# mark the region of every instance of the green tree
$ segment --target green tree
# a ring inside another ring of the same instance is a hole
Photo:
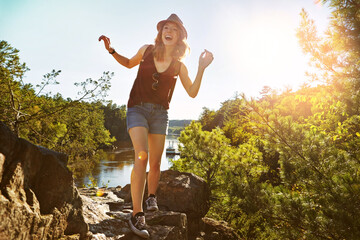
[[[103,76],[97,80],[87,79],[83,82],[74,84],[81,87],[79,98],[75,100],[59,101],[53,103],[62,103],[49,105],[43,103],[52,98],[47,94],[43,94],[43,90],[50,84],[58,84],[56,78],[61,71],[52,70],[52,72],[45,75],[41,83],[36,86],[38,91],[30,84],[25,84],[22,80],[25,72],[29,70],[24,63],[20,63],[17,49],[12,48],[6,41],[0,41],[0,65],[1,105],[2,114],[1,120],[8,124],[15,133],[19,136],[21,125],[28,122],[42,120],[52,115],[60,113],[66,109],[71,107],[82,101],[93,101],[106,96],[108,90],[110,86],[110,79],[113,74],[108,72],[104,72]],[[54,97],[59,99],[59,94]]]
[[[1,120],[5,122],[12,127],[16,134],[18,134],[18,123],[21,118],[26,114],[22,112],[22,106],[19,99],[23,96],[22,90],[27,91],[31,86],[22,84],[22,79],[24,74],[28,69],[25,63],[20,63],[20,59],[18,55],[18,50],[13,48],[5,41],[0,41],[0,95],[1,103],[0,101],[1,113]]]
[[[256,144],[260,140],[255,137],[251,139],[247,142],[236,147],[230,145],[230,140],[226,138],[223,132],[220,128],[215,128],[211,132],[202,130],[201,124],[194,121],[181,132],[179,149],[181,153],[181,158],[173,162],[172,168],[182,171],[192,172],[205,179],[211,191],[211,209],[208,215],[214,217],[223,219],[230,222],[238,229],[245,224],[247,225],[247,232],[261,232],[254,227],[259,220],[253,221],[252,217],[258,213],[255,209],[259,208],[263,203],[260,201],[253,202],[261,193],[258,182],[263,173],[267,171],[267,167],[263,165],[261,152],[256,148]],[[254,209],[245,213],[240,206],[247,210]],[[248,213],[251,217],[244,217]]]
[[[332,90],[331,94],[346,104],[348,109],[347,111],[350,115],[359,114],[360,96],[359,98],[360,78],[360,35],[359,0],[346,1],[332,0],[322,0],[323,4],[327,4],[332,11],[332,15],[329,27],[324,37],[320,37],[317,32],[314,21],[310,19],[307,13],[303,10],[301,14],[302,21],[297,34],[301,46],[304,52],[311,57],[310,63],[315,71],[308,73],[312,81],[325,84]]]
[[[106,106],[102,106],[101,109],[103,109],[105,117],[105,127],[110,131],[111,135],[111,136],[115,137],[118,141],[122,140],[122,141],[126,140],[129,141],[130,137],[127,131],[126,120],[126,105],[119,106],[115,104],[110,101]]]
[[[79,92],[79,98],[75,100],[69,99],[63,99],[59,93],[52,96],[48,93],[44,93],[44,89],[51,84],[58,84],[56,78],[61,72],[53,70],[54,71],[45,75],[41,83],[35,87],[30,84],[26,84],[21,80],[28,69],[24,63],[20,63],[18,51],[12,47],[5,41],[0,41],[0,120],[4,122],[13,130],[15,134],[34,143],[54,150],[61,151],[68,154],[70,166],[73,170],[84,169],[89,169],[94,161],[99,158],[101,154],[100,147],[106,145],[111,144],[114,140],[104,126],[104,112],[99,108],[103,105],[96,99],[101,99],[105,96],[110,86],[110,80],[112,75],[108,72],[104,72],[103,76],[98,80],[87,79],[83,82],[74,84],[82,89]]]
[[[182,171],[187,171],[192,170],[192,172],[205,179],[211,190],[215,189],[219,183],[219,179],[216,178],[220,170],[222,165],[227,158],[231,157],[231,149],[229,145],[229,141],[223,134],[219,128],[214,129],[210,132],[202,130],[201,124],[194,121],[182,131],[180,137],[178,138],[180,143],[179,150],[182,154],[180,159],[173,162],[173,168]]]

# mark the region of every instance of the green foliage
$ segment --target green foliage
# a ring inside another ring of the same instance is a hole
[[[181,153],[181,158],[173,162],[172,168],[181,171],[193,172],[199,176],[203,177],[208,184],[211,192],[211,198],[212,208],[209,214],[211,216],[224,219],[230,221],[238,228],[245,223],[253,226],[254,224],[248,222],[248,219],[239,218],[243,213],[238,206],[240,198],[243,205],[249,205],[257,194],[260,194],[259,189],[254,187],[267,168],[262,162],[262,153],[253,145],[257,145],[260,140],[255,137],[251,139],[247,142],[236,147],[230,145],[230,140],[226,138],[223,132],[220,128],[215,128],[211,132],[202,130],[201,124],[194,121],[182,132],[179,138],[179,149]],[[255,210],[249,212],[250,215],[257,214]],[[257,208],[255,205],[250,208]]]
[[[111,138],[109,132],[104,125],[104,107],[100,100],[105,96],[110,86],[110,81],[112,74],[105,72],[101,78],[97,80],[88,79],[81,83],[75,84],[83,87],[77,100],[65,99],[59,94],[52,95],[43,92],[48,85],[57,84],[56,77],[62,72],[53,70],[49,73],[44,75],[41,83],[34,88],[31,84],[26,84],[21,80],[28,69],[24,63],[20,63],[18,51],[10,46],[6,41],[0,41],[0,120],[6,123],[17,135],[34,143],[54,150],[63,152],[69,155],[69,168],[76,174],[90,170],[93,165],[103,157],[103,152],[101,148],[114,142],[116,138]]]
[[[216,128],[212,132],[202,131],[200,124],[193,121],[181,134],[178,139],[181,144],[179,147],[179,151],[183,153],[181,156],[180,160],[174,162],[173,168],[182,171],[187,171],[191,169],[199,176],[203,177],[209,185],[211,190],[216,188],[216,186],[220,184],[216,178],[217,173],[221,170],[221,165],[231,156],[232,152],[230,147],[228,141],[220,129]]]
[[[191,120],[169,120],[169,127],[183,127],[183,128],[190,124],[193,121]]]
[[[173,168],[194,173],[204,178],[211,188],[211,209],[207,215],[229,221],[244,239],[322,239],[357,239],[360,235],[360,198],[359,150],[360,142],[360,115],[348,116],[345,105],[339,101],[331,100],[324,88],[318,87],[304,92],[304,88],[293,94],[285,93],[281,95],[271,104],[266,100],[250,100],[242,99],[243,103],[239,105],[236,101],[230,101],[233,105],[248,110],[239,115],[236,111],[232,113],[225,111],[228,119],[234,119],[232,132],[246,132],[249,136],[246,141],[233,145],[236,134],[225,135],[224,131],[218,127],[209,132],[202,129],[201,123],[192,122],[182,133],[179,139],[181,156],[179,160],[174,161]],[[307,100],[306,110],[300,113],[296,111]],[[229,130],[228,123],[223,125],[223,129]]]
[[[98,184],[97,179],[92,176],[92,174],[90,174],[89,177],[90,183],[83,186],[85,188],[94,188],[98,187]]]
[[[90,182],[91,183],[86,184],[85,186],[85,184],[81,187],[86,188],[98,188],[99,186],[98,184],[98,180],[94,177],[93,177],[91,173],[90,173],[88,177]],[[108,188],[108,185],[110,181],[109,182],[109,179],[107,183],[102,182],[101,187]],[[101,192],[97,192],[101,194],[103,192],[99,191]]]
[[[360,34],[359,1],[323,0],[333,11],[331,23],[324,37],[318,36],[315,24],[304,10],[301,12],[302,21],[298,30],[298,37],[304,52],[310,56],[311,70],[308,74],[310,81],[295,92],[287,89],[280,93],[264,87],[261,98],[248,100],[244,96],[225,101],[217,111],[205,108],[198,123],[193,123],[183,131],[179,139],[181,146],[181,158],[173,163],[174,168],[195,173],[203,177],[211,188],[211,208],[208,215],[228,221],[244,239],[360,239],[360,93]]]
[[[180,135],[181,131],[185,130],[184,129],[184,127],[169,127],[168,129],[168,133],[166,134],[171,135]]]
[[[111,101],[105,106],[101,106],[101,108],[104,112],[105,119],[105,125],[106,129],[108,129],[111,135],[111,136],[115,137],[118,141],[123,141],[130,140],[130,137],[127,131],[126,120],[126,105],[119,106],[115,104],[114,105]]]

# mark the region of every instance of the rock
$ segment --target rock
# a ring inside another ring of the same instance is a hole
[[[102,239],[107,240],[120,239],[125,240],[129,239],[134,240],[143,240],[131,232],[127,224],[132,212],[130,203],[125,203],[119,208],[111,211],[110,206],[115,202],[122,202],[118,196],[122,196],[129,197],[125,194],[130,194],[130,186],[125,186],[120,192],[118,188],[84,189],[79,189],[83,202],[83,211],[85,220],[89,225],[92,235],[91,239]],[[187,240],[185,239],[194,240],[223,240],[228,239],[230,240],[239,239],[234,230],[228,226],[226,222],[214,220],[206,217],[200,218],[190,218],[184,213],[165,210],[161,210],[156,212],[149,212],[145,211],[145,216],[150,236],[150,240],[158,239],[165,240]],[[163,174],[168,183],[178,186],[182,185],[178,182],[180,178],[183,182],[189,174],[172,171],[170,174]],[[188,184],[184,184],[183,187],[189,190],[186,186],[191,186]],[[168,192],[168,195],[172,195],[174,192]],[[188,201],[184,201],[183,205],[186,205]],[[113,197],[114,193],[118,198]],[[188,176],[191,179],[193,175]],[[188,180],[186,182],[190,182],[193,180]],[[185,192],[184,195],[188,196]]]
[[[66,166],[67,162],[67,156],[32,144],[25,140],[18,138],[0,121],[0,220],[0,239],[58,239],[65,238],[67,234],[73,238],[79,233],[81,239],[87,237],[88,227],[84,220],[82,213],[82,201],[73,181],[72,175]]]
[[[131,188],[130,190],[131,185],[129,184],[125,185],[121,190],[122,191],[117,191],[115,194],[120,198],[125,199],[123,200],[127,203],[131,202]]]
[[[5,161],[5,157],[1,152],[0,154],[0,179],[2,179],[3,171],[3,166]]]
[[[191,173],[187,173],[171,170],[167,170],[161,172],[157,193],[156,192],[159,209],[165,211],[181,212],[186,214],[188,223],[188,235],[191,237],[197,235],[200,229],[201,220],[209,210],[209,202],[210,192],[206,183],[203,179]],[[131,203],[131,193],[130,184],[128,184],[119,192],[116,195],[124,198],[125,202]],[[145,192],[145,196],[147,196],[147,186]]]
[[[161,172],[161,176],[157,192],[157,197],[159,208],[161,209],[185,213],[188,218],[201,218],[205,216],[209,209],[209,195],[210,193],[207,185],[203,179],[193,174],[170,170],[166,170]]]
[[[158,211],[154,212],[147,212],[146,215],[146,220],[147,224],[152,225],[163,225],[179,227],[180,228],[186,232],[187,226],[187,216],[183,213],[167,211]]]
[[[227,223],[223,221],[218,221],[210,218],[205,217],[202,219],[202,223],[201,230],[203,234],[201,234],[201,235],[204,240],[239,240],[240,238],[231,227],[229,227]]]
[[[205,216],[209,209],[209,195],[210,193],[207,185],[203,179],[191,173],[187,173],[171,170],[161,171],[161,175],[157,192],[157,198],[159,209],[168,211],[181,212],[186,214],[189,218],[200,219]],[[118,193],[115,194],[124,198],[125,202],[131,202],[131,196],[130,185],[128,184]],[[145,192],[145,197],[147,194],[147,186]]]
[[[100,201],[96,201],[86,196],[80,196],[82,197],[83,205],[83,215],[86,222],[86,223],[91,224],[99,223],[100,222],[107,219],[110,219],[108,215],[106,213],[110,211],[108,205]]]
[[[109,205],[107,205],[112,203],[108,197],[112,191],[108,189],[104,189],[104,194],[100,197],[96,196],[97,189],[88,190],[90,189],[80,189],[83,201],[83,210],[85,221],[89,224],[89,228],[93,235],[91,239],[141,239],[133,234],[128,226],[127,222],[133,212],[124,207],[123,210],[109,211]],[[150,239],[155,240],[187,240],[187,219],[185,214],[183,213],[167,211],[159,211],[157,212],[146,212],[145,216],[148,227],[148,230],[151,236]]]
[[[173,226],[159,225],[154,225],[156,226],[152,226],[149,228],[150,238],[148,239],[153,240],[183,240],[188,239],[186,235],[177,227]],[[141,240],[143,240],[144,239],[138,238],[136,239]]]
[[[124,201],[123,199],[118,197],[115,193],[119,191],[115,188],[94,188],[90,189],[84,188],[80,188],[79,191],[81,195],[86,196],[103,203],[103,204],[107,204],[107,207],[108,205],[110,211],[119,211],[123,210],[124,206]]]

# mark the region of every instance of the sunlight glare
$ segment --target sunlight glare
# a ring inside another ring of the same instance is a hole
[[[98,189],[96,193],[97,198],[98,197],[102,197],[104,194],[105,193],[103,189]]]
[[[146,152],[144,151],[140,151],[138,155],[138,159],[141,160],[147,160],[147,156],[148,157]]]
[[[301,69],[306,64],[302,59],[302,53],[296,37],[296,28],[286,21],[287,15],[281,16],[273,14],[271,15],[264,15],[246,23],[240,22],[231,26],[231,29],[227,29],[227,35],[231,36],[226,39],[228,48],[233,54],[232,63],[247,77],[246,81],[257,82],[262,82],[263,85],[270,85],[271,87],[280,88],[287,84],[291,85],[295,79],[291,79],[294,74],[294,70]]]
[[[313,0],[314,4],[320,7],[324,6],[323,5],[322,0]]]

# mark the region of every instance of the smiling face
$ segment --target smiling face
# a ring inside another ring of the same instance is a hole
[[[164,44],[165,45],[175,45],[177,42],[179,38],[179,32],[180,30],[176,23],[166,22],[168,23],[164,24],[162,31],[162,41]]]

